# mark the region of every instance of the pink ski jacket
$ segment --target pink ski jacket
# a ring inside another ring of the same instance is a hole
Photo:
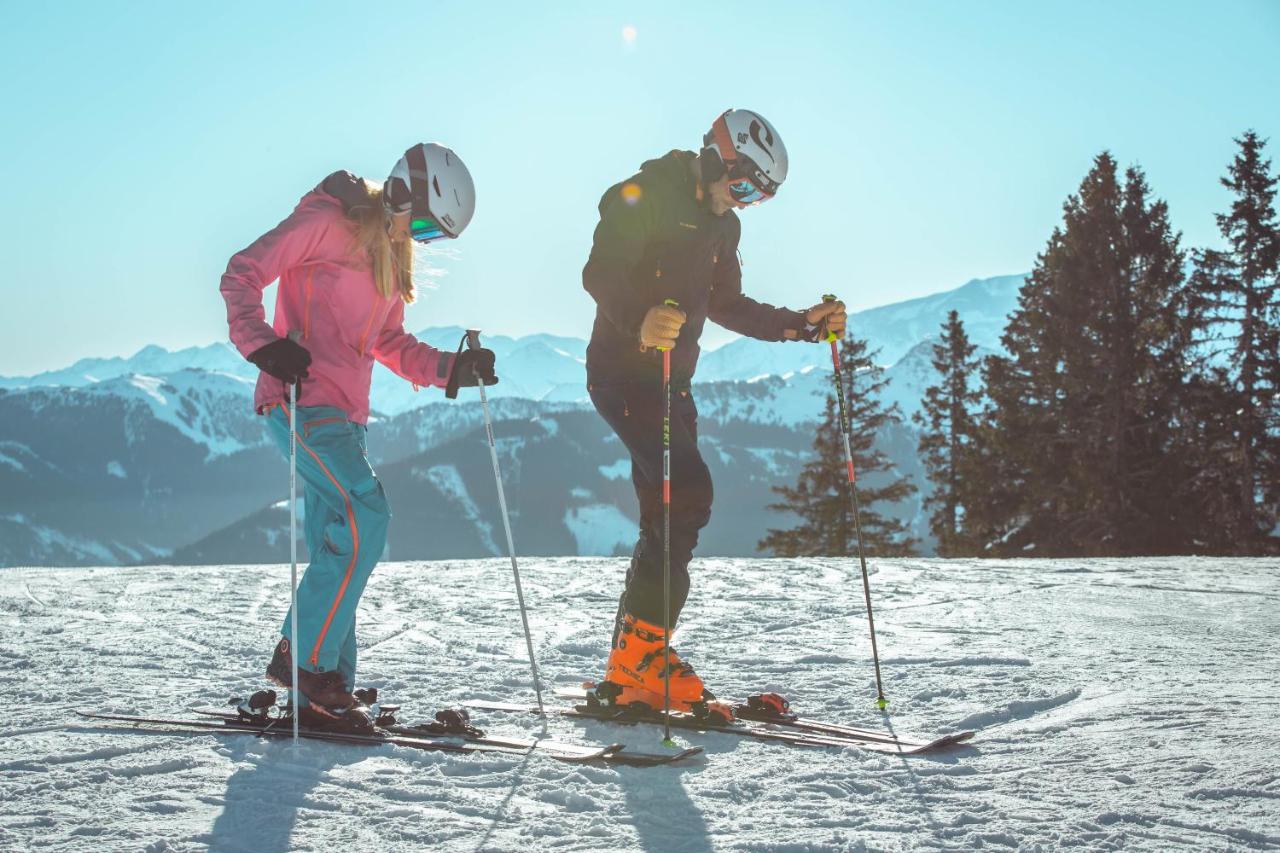
[[[369,261],[352,247],[355,225],[346,216],[341,202],[318,188],[304,196],[288,219],[231,258],[219,288],[226,304],[231,341],[244,356],[292,332],[300,333],[299,343],[311,352],[312,361],[303,384],[302,406],[337,406],[354,422],[366,424],[369,414],[369,392],[374,358],[414,385],[445,387],[452,357],[418,340],[403,329],[404,303],[398,295],[384,299],[377,291]],[[253,405],[260,414],[269,406],[287,399],[287,387],[268,373],[259,374]],[[263,301],[263,289],[278,279],[273,323],[267,325]]]

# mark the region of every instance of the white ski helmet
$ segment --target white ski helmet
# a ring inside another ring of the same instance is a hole
[[[727,172],[731,179],[730,192],[739,203],[755,204],[774,196],[787,176],[788,156],[781,137],[769,122],[756,112],[740,109],[730,109],[717,118],[704,138],[704,152],[713,152],[725,169],[717,174],[714,165],[709,180],[718,180],[719,176]]]
[[[390,213],[411,212],[410,232],[416,241],[425,242],[444,237],[457,238],[472,220],[475,207],[475,191],[472,177],[466,166],[451,149],[436,143],[420,143],[409,148],[396,164],[383,186],[383,203]]]

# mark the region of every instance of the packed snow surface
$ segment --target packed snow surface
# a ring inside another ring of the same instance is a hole
[[[1280,849],[1279,653],[1280,560],[1168,559],[979,561],[873,560],[871,581],[890,717],[877,713],[857,561],[708,559],[694,562],[695,586],[676,644],[721,695],[783,690],[806,715],[922,735],[976,729],[972,744],[910,758],[850,749],[795,749],[718,734],[684,736],[706,755],[678,766],[642,769],[567,765],[535,756],[460,755],[303,742],[300,746],[228,734],[139,734],[68,719],[68,708],[178,716],[257,688],[288,596],[288,567],[0,569],[0,687],[7,712],[0,734],[0,850],[501,850],[792,851],[934,849]],[[497,560],[383,564],[375,573],[359,610],[360,675],[417,719],[465,698],[533,701],[508,563]],[[565,687],[601,672],[624,560],[527,558],[521,566],[544,678]],[[559,738],[660,750],[660,731],[555,718],[546,727]],[[536,718],[476,712],[475,721],[496,733],[541,732]]]

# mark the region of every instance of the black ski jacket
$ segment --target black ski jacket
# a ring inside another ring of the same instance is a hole
[[[717,218],[697,198],[697,184],[691,167],[697,155],[678,150],[643,164],[639,173],[607,190],[599,205],[601,219],[594,232],[593,247],[583,273],[583,286],[597,302],[597,313],[587,355],[588,383],[598,384],[657,379],[661,376],[661,354],[655,350],[641,352],[638,335],[647,310],[672,298],[688,316],[672,352],[672,386],[677,389],[689,388],[700,352],[698,341],[708,318],[731,331],[762,340],[785,340],[789,331],[800,332],[806,326],[803,313],[758,302],[742,294],[740,264],[737,253],[741,224],[733,210]]]

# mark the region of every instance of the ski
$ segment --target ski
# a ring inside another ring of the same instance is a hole
[[[564,753],[577,753],[594,760],[597,748],[583,744],[492,736],[473,725],[465,708],[448,708],[438,711],[430,722],[410,725],[402,724],[397,717],[402,707],[380,701],[378,688],[367,687],[353,692],[363,711],[362,717],[372,729],[408,737],[459,737],[471,742],[528,751],[535,748],[550,749]],[[278,694],[274,689],[259,690],[247,699],[232,697],[228,703],[236,711],[195,709],[194,713],[244,725],[289,725],[291,721],[289,705],[278,703]],[[654,766],[671,763],[702,753],[702,747],[692,747],[675,752],[649,753],[627,750],[620,743],[607,760],[617,763],[635,766]]]
[[[728,723],[719,722],[682,712],[672,712],[671,727],[691,731],[723,733],[797,747],[856,748],[873,751],[905,755],[915,754],[955,743],[954,738],[931,741],[915,740],[893,740],[879,734],[874,738],[858,735],[779,729],[770,724],[738,720]],[[661,711],[583,704],[584,705],[548,707],[548,712],[571,718],[589,719],[626,725],[645,724],[663,726],[664,720]],[[464,702],[467,707],[509,713],[537,713],[537,707],[520,704],[479,700]]]
[[[397,736],[419,740],[430,740],[438,738],[458,738],[470,743],[521,752],[537,749],[547,750],[555,753],[581,756],[585,760],[601,759],[600,748],[566,742],[498,737],[454,731],[432,730],[424,726],[408,726],[375,722],[376,728],[387,736]],[[194,709],[193,713],[203,717],[218,719],[232,725],[248,726],[260,731],[270,729],[273,733],[280,729],[290,729],[290,719],[286,716],[256,717],[209,709]],[[610,754],[620,754],[623,744],[612,744]],[[644,759],[651,758],[649,754],[626,753]],[[385,737],[379,734],[365,737]],[[666,756],[651,756],[656,759]]]
[[[490,735],[472,725],[462,709],[449,709],[437,713],[435,722],[404,726],[393,717],[399,706],[375,706],[378,710],[372,722],[377,729],[390,735],[413,739],[459,738],[468,743],[520,753],[537,750],[552,753],[552,757],[576,756],[583,762],[595,761],[641,767],[668,764],[702,753],[702,747],[693,747],[670,753],[652,753],[629,750],[622,744],[613,744],[603,750],[590,745],[551,740],[516,738]],[[236,712],[208,709],[196,709],[192,712],[205,717],[218,719],[230,724],[251,726],[258,730],[270,727],[274,730],[291,728],[289,718],[283,715],[269,716],[265,713]]]
[[[974,737],[975,731],[962,731],[930,739],[884,731],[816,720],[800,716],[792,712],[787,701],[777,694],[767,693],[749,696],[747,701],[732,703],[736,719],[766,723],[799,730],[862,738],[876,739],[913,746],[922,751],[965,742]]]
[[[683,712],[672,712],[671,727],[702,732],[721,732],[758,740],[776,742],[792,746],[845,748],[856,747],[877,751],[910,754],[915,749],[879,742],[811,733],[776,730],[739,723],[721,724]],[[566,717],[595,720],[626,725],[647,724],[662,726],[664,721],[661,711],[641,712],[625,708],[574,706],[547,707],[547,712]],[[537,713],[537,707],[512,703],[473,700],[464,703],[467,707],[509,713]]]
[[[555,747],[562,750],[591,750],[588,746],[562,742],[536,741],[489,735],[471,725],[464,709],[450,709],[436,714],[436,720],[427,724],[405,725],[375,721],[378,727],[394,734],[420,737],[426,735],[463,737],[468,742],[501,744],[511,746],[532,746],[542,743],[554,743]],[[672,763],[703,753],[703,747],[690,747],[667,753],[650,753],[626,750],[620,746],[612,759],[617,763],[629,763],[635,766],[655,766]],[[460,713],[465,721],[460,728],[455,721]]]
[[[299,730],[299,736],[310,740],[367,746],[392,745],[424,750],[460,753],[497,753],[515,755],[537,753],[556,760],[572,763],[587,763],[598,762],[636,766],[653,766],[670,763],[700,752],[701,747],[670,755],[626,752],[623,744],[616,743],[597,748],[551,741],[497,739],[490,743],[483,743],[396,734],[392,733],[371,735],[325,731],[306,728]],[[153,732],[194,730],[213,733],[248,734],[261,737],[292,738],[291,720],[283,717],[268,718],[259,723],[247,722],[233,715],[219,715],[219,722],[106,714],[76,710],[77,715],[86,719],[117,723],[124,727]]]
[[[792,711],[786,699],[774,692],[750,695],[747,700],[728,702],[736,720],[782,727],[788,729],[816,734],[901,745],[916,751],[925,751],[964,742],[971,739],[976,734],[972,731],[963,731],[933,738],[927,738],[816,720],[800,716]],[[592,686],[589,682],[582,688],[562,688],[555,691],[558,697],[579,702],[592,702]]]

